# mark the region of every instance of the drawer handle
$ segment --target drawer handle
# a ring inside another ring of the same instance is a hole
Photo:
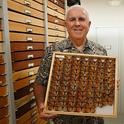
[[[32,12],[28,10],[24,10],[25,14],[30,15],[31,13]]]
[[[33,96],[32,95],[31,100],[35,99],[35,96]]]
[[[35,104],[37,103],[32,103],[34,104],[31,104],[31,108],[32,108],[37,105]]]
[[[0,81],[0,85],[4,82]]]
[[[34,30],[31,28],[27,28],[26,31],[28,32],[32,32]]]
[[[29,80],[30,85],[31,84],[35,82],[35,80],[33,79],[31,80]]]
[[[53,22],[58,23],[59,21],[57,19]]]
[[[33,67],[34,65],[34,63],[30,63],[29,62],[28,67]]]
[[[27,58],[30,59],[34,57],[34,55],[32,54],[30,55],[28,55]]]
[[[55,35],[58,36],[59,36],[59,33],[56,32]]]
[[[33,90],[32,86],[29,90],[31,93]]]
[[[56,0],[54,0],[54,3],[58,4],[58,1]]]
[[[54,10],[58,11],[57,7],[55,7]],[[58,3],[58,2],[57,1],[57,3]]]
[[[33,38],[31,37],[27,37],[27,41],[33,41]]]
[[[36,109],[33,113],[32,111],[32,116],[36,114],[37,113]]]
[[[26,6],[31,6],[31,3],[29,1],[25,0],[24,3]]]
[[[55,39],[56,42],[60,41],[58,40],[60,39]]]
[[[27,46],[27,50],[32,50],[33,48],[33,46]]]
[[[58,30],[58,27],[56,25],[55,28],[56,29]]]
[[[28,24],[31,24],[33,22],[29,19],[27,19],[24,21]]]
[[[54,16],[57,17],[57,13],[54,13]]]
[[[30,71],[29,73],[28,71],[28,76],[30,76],[34,75],[34,71]]]

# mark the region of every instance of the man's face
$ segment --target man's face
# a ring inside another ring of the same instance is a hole
[[[85,39],[87,34],[89,30],[90,24],[89,19],[85,11],[78,9],[80,8],[76,8],[71,10],[70,10],[67,16],[66,23],[66,27],[69,34],[69,38],[71,38],[73,40],[82,40],[82,38]]]

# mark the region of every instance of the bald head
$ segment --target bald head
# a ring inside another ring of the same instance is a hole
[[[70,7],[69,7],[65,15],[65,19],[66,21],[68,17],[71,10],[73,10],[77,9],[81,10],[84,15],[85,13],[85,15],[88,19],[89,21],[89,15],[87,11],[86,12],[86,8],[85,10],[82,6],[78,5],[74,5]]]

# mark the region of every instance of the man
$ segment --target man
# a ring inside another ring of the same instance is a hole
[[[38,108],[40,117],[43,119],[53,119],[54,123],[57,124],[103,124],[104,122],[102,118],[90,117],[69,116],[66,115],[66,116],[50,114],[43,113],[44,106],[44,102],[46,90],[48,79],[51,63],[52,55],[54,51],[69,52],[75,53],[92,54],[103,55],[107,55],[107,53],[105,49],[101,46],[91,41],[88,41],[87,38],[87,34],[89,30],[91,22],[90,22],[89,18],[88,13],[84,8],[79,5],[74,5],[68,9],[66,14],[65,25],[67,29],[68,33],[68,38],[62,41],[58,42],[57,42],[46,48],[46,51],[41,63],[39,70],[37,74],[34,90],[36,98]]]

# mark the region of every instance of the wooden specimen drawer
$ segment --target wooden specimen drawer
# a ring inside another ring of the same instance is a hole
[[[48,15],[48,22],[49,22],[61,25],[61,26],[65,26],[65,24],[64,20],[62,20],[58,18],[51,15]]]
[[[8,11],[9,16],[9,20],[13,20],[14,21],[23,23],[28,24],[35,25],[36,26],[40,26],[44,27],[44,21],[40,19],[35,18],[24,15],[22,15],[22,14],[10,11]]]
[[[24,70],[16,72],[13,73],[13,81],[14,81],[25,78],[31,76],[35,75],[37,72],[39,67],[35,67],[33,68]]]
[[[9,117],[5,117],[1,119],[0,120],[0,124],[9,124]]]
[[[65,14],[65,10],[62,8],[56,5],[55,3],[48,1],[48,7],[62,14]]]
[[[34,0],[42,4],[45,2],[42,0]]]
[[[5,74],[5,64],[0,64],[0,75]]]
[[[0,108],[4,107],[8,105],[8,96],[0,96]]]
[[[0,86],[2,86],[6,84],[6,75],[0,75]]]
[[[49,29],[53,29],[59,31],[65,31],[65,29],[66,31],[65,26],[62,26],[54,23],[48,22],[48,27]]]
[[[1,30],[0,33],[0,41],[3,41],[3,35]]]
[[[2,107],[4,108],[0,108],[0,119],[1,119],[7,116],[8,114],[8,107]]]
[[[13,85],[14,85],[14,91],[16,91],[29,85],[35,82],[35,77],[37,76],[33,75],[35,76],[31,76],[17,81],[15,81]]]
[[[49,29],[48,30],[48,34],[49,36],[60,37],[64,37],[65,39],[66,33],[64,32],[55,30]]]
[[[45,28],[44,27],[36,26],[25,24],[20,23],[11,21],[9,21],[9,30],[11,31],[22,32],[29,33],[40,34],[44,34],[45,30],[44,32]]]
[[[3,86],[0,86],[0,96],[6,96],[8,94],[7,91],[7,85]]]
[[[43,19],[44,15],[44,13],[35,9],[29,8],[31,7],[25,6],[23,5],[14,1],[9,0],[8,3],[8,5],[9,9],[23,14],[36,17],[37,18]],[[43,10],[43,5],[41,4],[40,3],[41,7],[42,12]],[[38,15],[38,16],[37,17],[37,15]]]
[[[0,53],[4,52],[3,51],[3,44],[4,43],[0,42]]]
[[[118,95],[117,86],[117,75],[118,77],[116,63],[117,62],[115,57],[106,56],[98,55],[93,55],[74,53],[65,53],[57,52],[53,54],[53,55],[49,78],[48,82],[48,86],[46,94],[45,105],[45,112],[50,113],[62,114],[71,115],[87,116],[106,117],[117,117],[117,93]]]
[[[30,118],[37,113],[37,109],[38,108],[34,107],[33,108],[20,117],[21,118],[16,119],[16,123],[19,124],[24,124],[24,122],[25,122]]]
[[[4,62],[4,54],[0,53],[0,64],[3,64]]]
[[[15,101],[15,103],[16,109],[22,106],[32,100],[35,99],[34,93],[32,92],[30,93],[27,95],[26,95],[23,97]]]
[[[30,34],[20,33],[16,33],[10,32],[10,39],[11,43],[13,41],[21,41],[34,42],[44,42],[45,40],[45,39],[44,35]]]
[[[44,54],[44,51],[26,51],[22,52],[13,52],[12,55],[12,61],[16,61],[25,60],[37,58],[41,58]]]
[[[54,3],[64,9],[65,7],[65,5],[62,1],[58,0],[48,0]]]
[[[42,4],[39,4],[39,3],[34,1],[32,0],[15,0],[13,1],[17,1],[17,2],[22,4],[26,6],[28,6],[37,10],[42,11],[43,11]],[[41,2],[40,3],[44,3],[43,2],[43,0],[36,0]]]
[[[15,100],[18,100],[23,97],[29,94],[33,91],[33,84],[31,84],[27,86],[20,89],[15,92],[14,91]]]
[[[20,71],[21,70],[30,68],[35,67],[40,65],[41,58],[37,59],[35,59],[23,61],[13,62],[12,65],[13,71]],[[21,65],[23,66],[20,66]]]
[[[52,42],[50,43],[54,42],[57,42],[63,40],[65,38],[55,37],[49,36],[48,38],[48,42]]]
[[[19,51],[23,51],[36,50],[44,50],[45,46],[45,43],[43,42],[38,43],[34,42],[36,43],[33,42],[29,43],[30,42],[25,43],[27,42],[21,43],[11,42],[11,50],[12,52]],[[2,61],[2,56],[0,53],[0,61]]]
[[[62,14],[58,12],[57,11],[50,8],[48,8],[48,14],[58,18],[64,20],[65,18],[66,17]]]
[[[35,100],[32,100],[29,102],[17,109],[16,114],[16,119],[18,119],[19,118],[31,109],[36,106],[36,104]]]

